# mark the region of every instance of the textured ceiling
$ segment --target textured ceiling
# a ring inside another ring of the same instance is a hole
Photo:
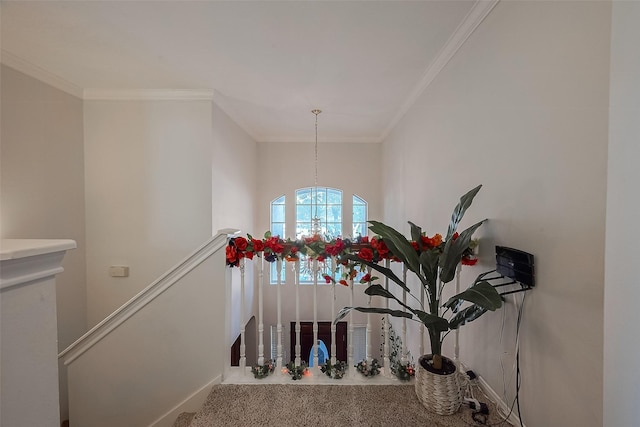
[[[3,54],[46,71],[86,91],[163,90],[214,90],[214,99],[258,141],[310,141],[314,136],[312,108],[323,109],[319,119],[320,139],[334,141],[379,141],[392,126],[404,107],[420,88],[429,69],[474,5],[473,1],[226,1],[1,1],[1,44]]]

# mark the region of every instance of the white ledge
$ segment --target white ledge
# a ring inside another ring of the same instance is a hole
[[[75,249],[77,246],[75,240],[59,239],[4,239],[0,241],[0,261],[23,258],[33,256],[42,255],[55,252],[65,251],[71,249]]]

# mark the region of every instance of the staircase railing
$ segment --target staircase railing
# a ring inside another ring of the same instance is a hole
[[[227,358],[228,346],[220,343],[227,329],[225,316],[226,292],[225,249],[229,235],[236,230],[221,230],[219,233],[93,328],[60,354],[68,368],[69,405],[70,423],[77,426],[156,425],[169,408],[176,408],[213,382],[221,380]]]

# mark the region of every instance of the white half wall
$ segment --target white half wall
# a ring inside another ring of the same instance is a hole
[[[77,242],[77,249],[68,253],[63,262],[64,272],[58,275],[55,288],[56,294],[58,332],[57,343],[59,352],[72,343],[86,331],[84,166],[82,100],[8,67],[2,65],[0,73],[1,87],[0,186],[0,238],[31,238],[72,239]],[[61,416],[64,421],[67,417],[66,369],[60,364],[60,396]]]
[[[110,101],[90,100],[84,104],[87,250],[87,309],[88,325],[92,326],[104,318],[204,242],[212,235],[211,198],[211,160],[212,156],[211,101]],[[115,265],[129,266],[129,277],[110,277],[108,268]]]
[[[422,226],[429,235],[446,232],[451,213],[460,195],[478,184],[484,185],[462,224],[463,228],[484,217],[490,220],[476,233],[480,239],[480,265],[463,269],[463,284],[469,284],[477,274],[494,269],[494,245],[499,244],[530,252],[536,256],[537,287],[527,295],[521,329],[520,356],[522,379],[520,402],[525,426],[602,426],[602,367],[605,215],[607,182],[610,2],[573,2],[501,1],[413,106],[384,143],[384,219],[409,235],[408,219]],[[503,379],[507,383],[504,399],[510,404],[514,397],[513,370],[515,351],[516,303],[511,296],[502,312],[492,313],[461,329],[461,361],[484,377],[498,394],[503,393]],[[453,355],[453,335],[445,341],[444,354]],[[501,340],[503,317],[505,329]]]
[[[613,2],[612,11],[610,111],[609,144],[605,269],[604,326],[604,426],[629,427],[638,425],[637,407],[640,400],[640,376],[637,369],[637,356],[640,352],[640,342],[637,338],[637,325],[640,318],[636,305],[640,299],[640,273],[637,267],[636,247],[640,237],[640,229],[637,224],[640,213],[640,201],[637,184],[640,177],[638,162],[640,158],[640,123],[638,119],[640,115],[640,52],[637,48],[640,44],[640,2]]]

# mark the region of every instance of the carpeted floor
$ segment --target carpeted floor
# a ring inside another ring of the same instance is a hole
[[[218,385],[213,388],[202,409],[197,414],[182,414],[173,427],[260,426],[297,427],[315,426],[338,427],[381,427],[385,426],[456,427],[491,425],[510,426],[507,422],[501,423],[502,419],[498,415],[495,408],[486,398],[480,400],[490,405],[490,415],[484,424],[474,422],[471,410],[463,406],[458,413],[451,416],[441,416],[428,412],[417,399],[413,385],[337,385],[333,386],[321,385]]]

